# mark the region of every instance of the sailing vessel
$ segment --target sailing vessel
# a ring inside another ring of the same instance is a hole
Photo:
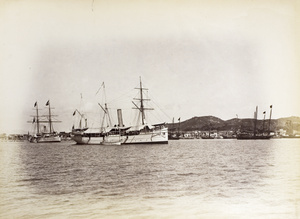
[[[148,89],[143,88],[141,78],[140,80],[140,85],[138,89],[139,91],[139,98],[133,99],[138,101],[140,103],[131,102],[136,106],[132,109],[138,110],[140,120],[138,124],[134,126],[125,127],[123,123],[122,110],[120,109],[117,110],[118,121],[118,125],[112,126],[109,111],[106,102],[103,107],[102,105],[98,103],[104,113],[101,128],[97,130],[94,130],[87,127],[76,129],[72,129],[72,139],[78,144],[95,144],[110,145],[133,144],[168,144],[168,129],[165,125],[165,123],[155,124],[148,124],[146,120],[145,111],[148,110],[153,110],[153,108],[146,108],[143,103],[150,100],[144,97],[143,91]],[[104,82],[103,84],[103,89],[105,89]],[[106,126],[103,125],[106,120]]]
[[[237,134],[237,139],[240,140],[266,140],[271,138],[272,137],[270,134],[270,124],[272,112],[272,104],[270,107],[270,113],[269,126],[268,131],[266,134],[264,131],[264,126],[265,118],[263,121],[263,129],[261,133],[258,133],[257,130],[257,122],[258,106],[256,106],[256,110],[254,113],[254,129],[253,133],[249,132],[241,132]],[[264,113],[265,115],[265,112]]]
[[[34,106],[36,110],[36,115],[33,119],[33,123],[35,124],[36,133],[32,135],[29,135],[29,139],[28,137],[29,142],[38,143],[44,143],[61,142],[61,138],[58,133],[54,131],[53,124],[55,122],[61,122],[59,121],[53,121],[51,118],[55,116],[51,114],[50,100],[48,100],[46,104],[47,107],[48,105],[48,115],[40,116],[39,115],[39,111],[38,104],[39,103],[35,102]],[[47,123],[48,125],[48,129],[46,125],[41,127],[41,123]]]

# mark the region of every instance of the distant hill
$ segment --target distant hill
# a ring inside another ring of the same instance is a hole
[[[219,118],[212,116],[203,116],[201,117],[194,117],[185,121],[178,123],[171,124],[167,124],[170,131],[174,131],[178,129],[178,128],[182,131],[192,131],[196,130],[203,131],[213,130],[222,131],[237,130],[239,129],[251,131],[254,129],[254,119],[242,119],[236,118],[228,120],[223,120]],[[295,131],[300,131],[300,117],[291,116],[293,117],[289,117],[277,119],[271,119],[270,126],[271,131],[282,129],[288,129],[290,124]],[[267,130],[269,126],[269,121],[267,118],[265,121],[261,120],[257,120],[257,129],[262,130],[264,125],[264,130]]]

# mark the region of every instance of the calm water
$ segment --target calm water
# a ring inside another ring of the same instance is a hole
[[[154,218],[300,218],[300,139],[274,139],[262,141],[214,140],[190,140],[170,141],[168,145],[156,145],[92,146],[79,146],[71,142],[67,142],[52,144],[32,144],[25,142],[0,142],[0,218]]]

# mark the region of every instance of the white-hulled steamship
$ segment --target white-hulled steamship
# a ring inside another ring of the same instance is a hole
[[[88,128],[86,123],[85,127],[81,127],[81,122],[79,128],[75,129],[74,127],[72,130],[72,139],[78,144],[95,144],[110,145],[133,144],[168,144],[168,129],[165,125],[165,123],[155,124],[150,125],[146,122],[145,113],[146,110],[153,110],[152,108],[148,108],[144,107],[144,101],[150,100],[143,97],[143,92],[146,88],[142,88],[142,83],[140,78],[140,85],[138,89],[139,91],[139,98],[134,100],[138,100],[138,104],[132,101],[135,107],[134,109],[138,110],[140,118],[141,118],[139,124],[135,126],[125,127],[123,124],[122,113],[121,109],[117,109],[118,121],[118,126],[112,126],[111,123],[108,127],[97,129],[92,129]],[[104,111],[104,115],[109,116],[107,105],[105,102],[104,108],[99,104],[103,111]],[[77,112],[79,113],[82,119],[84,119],[82,114],[81,114],[76,110],[73,115]]]

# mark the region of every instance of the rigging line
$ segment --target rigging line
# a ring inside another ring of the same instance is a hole
[[[164,111],[158,104],[153,96],[148,94],[150,99],[151,99],[151,103],[152,101],[164,114],[165,112]],[[170,118],[167,114],[165,115],[168,116]]]
[[[140,122],[139,122],[141,117],[141,113],[140,112],[136,114],[134,118],[133,125],[137,127],[138,127]]]
[[[134,90],[135,89],[132,89],[130,90],[125,93],[124,93],[118,97],[115,98],[108,102],[108,103],[112,103],[115,102],[123,97],[128,95],[128,94]]]
[[[151,102],[152,102],[160,109],[163,114],[166,114],[164,115],[168,117],[168,119],[172,120],[172,118],[159,106],[156,102],[155,100],[154,102],[154,98],[150,95],[148,96],[151,98]]]

